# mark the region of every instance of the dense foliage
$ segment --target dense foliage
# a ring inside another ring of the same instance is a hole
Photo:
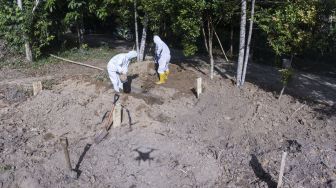
[[[4,7],[0,11],[0,37],[4,38],[9,48],[22,53],[23,49],[22,47],[26,40],[29,42],[34,50],[34,56],[37,57],[41,55],[41,51],[44,47],[48,46],[50,41],[54,39],[54,37],[51,33],[51,26],[52,20],[48,19],[49,12],[45,10],[46,5],[44,4],[39,6],[45,6],[43,7],[35,6],[34,2],[28,1],[24,1],[22,5],[26,8],[21,11],[17,4],[9,1],[1,1],[0,7]]]
[[[106,28],[104,32],[117,34],[122,37],[132,40],[134,39],[134,13],[133,0],[89,0],[85,1],[79,0],[47,0],[43,1],[35,0],[22,0],[24,10],[20,10],[16,1],[0,0],[0,38],[4,39],[10,49],[22,53],[24,52],[24,42],[30,42],[34,57],[39,57],[49,46],[57,41],[62,43],[63,37],[71,31],[77,39],[77,47],[81,47],[86,33],[101,32],[105,29],[99,31],[95,28]],[[289,55],[301,53],[307,50],[314,50],[321,55],[335,54],[336,30],[336,0],[283,0],[275,2],[269,1],[256,2],[258,9],[256,13],[256,22],[260,29],[255,31],[265,35],[270,46],[276,55]],[[206,27],[207,20],[211,18],[214,29],[218,29],[220,37],[228,36],[231,28],[238,34],[240,9],[240,0],[181,0],[177,1],[159,0],[137,0],[138,20],[141,28],[146,17],[148,21],[148,27],[150,35],[157,34],[167,41],[169,45],[177,48],[181,47],[186,55],[191,55],[203,48],[202,37],[202,27]],[[240,40],[235,37],[235,41]]]

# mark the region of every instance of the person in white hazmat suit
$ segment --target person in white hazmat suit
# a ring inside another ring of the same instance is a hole
[[[113,85],[114,90],[119,93],[121,88],[122,91],[123,89],[123,84],[121,80],[120,81],[120,76],[121,74],[126,75],[128,70],[128,66],[130,62],[132,59],[137,57],[137,52],[135,51],[131,51],[127,53],[121,53],[114,56],[108,63],[107,68],[110,79]]]
[[[167,45],[161,40],[159,36],[155,35],[154,38],[154,42],[156,46],[155,51],[155,63],[157,63],[159,64],[157,72],[158,72],[159,76],[159,81],[155,83],[157,84],[161,84],[165,83],[168,78],[169,73],[169,64],[171,56],[170,55],[170,51]]]

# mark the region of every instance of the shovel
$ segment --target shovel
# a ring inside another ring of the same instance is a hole
[[[115,94],[114,97],[114,101],[112,107],[112,108],[108,117],[107,123],[106,124],[103,129],[98,132],[95,137],[94,140],[95,143],[98,144],[108,135],[108,131],[110,128],[112,124],[113,120],[113,113],[115,106],[115,105],[118,100],[120,96],[117,94]]]

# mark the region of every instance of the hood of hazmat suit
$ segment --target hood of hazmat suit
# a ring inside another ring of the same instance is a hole
[[[156,44],[155,55],[156,55],[156,59],[159,60],[161,58],[170,59],[170,51],[167,45],[163,42],[159,36],[155,35],[153,39],[155,44]]]
[[[126,74],[127,70],[128,70],[128,66],[130,62],[132,59],[137,57],[137,52],[135,51],[131,51],[127,53],[122,53],[115,56],[109,61],[108,66],[107,66],[109,71],[117,71],[115,72]]]
[[[133,50],[133,51],[128,52],[126,55],[127,59],[130,60],[136,57],[137,57],[137,52]]]
[[[163,42],[159,36],[155,35],[153,41],[154,39],[154,42],[157,46],[158,44]]]

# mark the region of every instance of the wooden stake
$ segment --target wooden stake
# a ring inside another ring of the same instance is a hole
[[[285,162],[287,154],[287,152],[283,152],[282,157],[280,170],[279,177],[278,181],[277,188],[280,188],[282,184],[283,174],[284,174]]]
[[[113,115],[113,126],[114,128],[122,126],[121,125],[122,119],[121,115],[122,111],[122,107],[120,103],[116,103],[114,108]]]
[[[229,61],[222,46],[221,42],[214,28],[214,33],[217,39],[220,46],[222,52],[227,62],[229,62]]]
[[[202,92],[202,78],[200,77],[198,78],[197,79],[196,88],[197,98],[199,98],[199,97]]]
[[[54,57],[54,58],[62,60],[68,62],[79,65],[89,67],[94,69],[98,69],[99,70],[104,71],[104,69],[94,66],[78,62],[63,58],[57,56],[52,54],[49,55],[53,57]]]
[[[42,85],[41,81],[36,81],[38,82],[33,82],[33,95],[35,96],[40,92],[42,91]]]
[[[306,105],[304,104],[302,105],[293,112],[290,117],[291,117],[302,108]]]
[[[72,168],[70,159],[68,149],[68,141],[66,137],[64,138],[60,138],[60,142],[62,146],[64,152],[66,165],[69,171],[72,171]]]

